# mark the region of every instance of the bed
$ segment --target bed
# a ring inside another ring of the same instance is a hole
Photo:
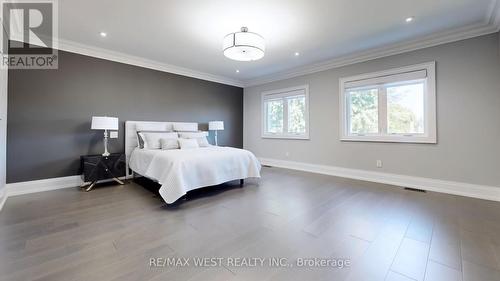
[[[167,128],[173,130],[173,126],[182,126],[188,128],[198,128],[198,123],[176,122],[159,122],[127,121],[125,125],[125,150],[127,167],[126,171],[128,178],[132,177],[132,173],[146,177],[160,184],[159,194],[167,204],[173,203],[183,196],[189,191],[203,187],[216,185],[235,180],[241,180],[249,178],[260,178],[260,164],[256,157],[249,151],[237,148],[213,146],[190,149],[174,149],[170,150],[152,149],[142,149],[138,147],[137,136],[137,127],[149,124],[165,124]]]

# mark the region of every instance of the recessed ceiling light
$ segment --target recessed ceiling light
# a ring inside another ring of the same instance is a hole
[[[404,20],[408,23],[409,23],[413,21],[414,19],[414,17],[409,17]]]
[[[102,37],[106,37],[107,35],[107,33],[105,32],[100,32],[100,36]]]
[[[294,54],[295,56],[299,56],[301,54],[299,52],[295,52]]]
[[[237,73],[241,72],[237,69],[236,72]]]

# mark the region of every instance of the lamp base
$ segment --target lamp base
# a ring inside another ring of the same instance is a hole
[[[107,130],[105,130],[104,133],[104,150],[105,150],[103,154],[101,155],[105,157],[106,157],[110,155],[110,153],[108,151],[108,137]]]

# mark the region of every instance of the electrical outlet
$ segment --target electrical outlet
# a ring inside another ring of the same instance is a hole
[[[118,138],[118,131],[110,131],[110,138]]]
[[[378,168],[382,168],[383,165],[382,160],[377,160],[376,163],[376,167]]]

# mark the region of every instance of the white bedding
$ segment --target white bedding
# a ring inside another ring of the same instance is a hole
[[[129,162],[129,167],[134,171],[158,182],[162,185],[159,192],[165,202],[169,204],[174,202],[191,190],[202,187],[215,185],[234,180],[250,178],[251,177],[260,177],[260,164],[256,157],[250,152],[246,150],[228,147],[211,146],[194,149],[180,150],[182,149],[168,150],[152,150],[136,148],[132,153]]]

